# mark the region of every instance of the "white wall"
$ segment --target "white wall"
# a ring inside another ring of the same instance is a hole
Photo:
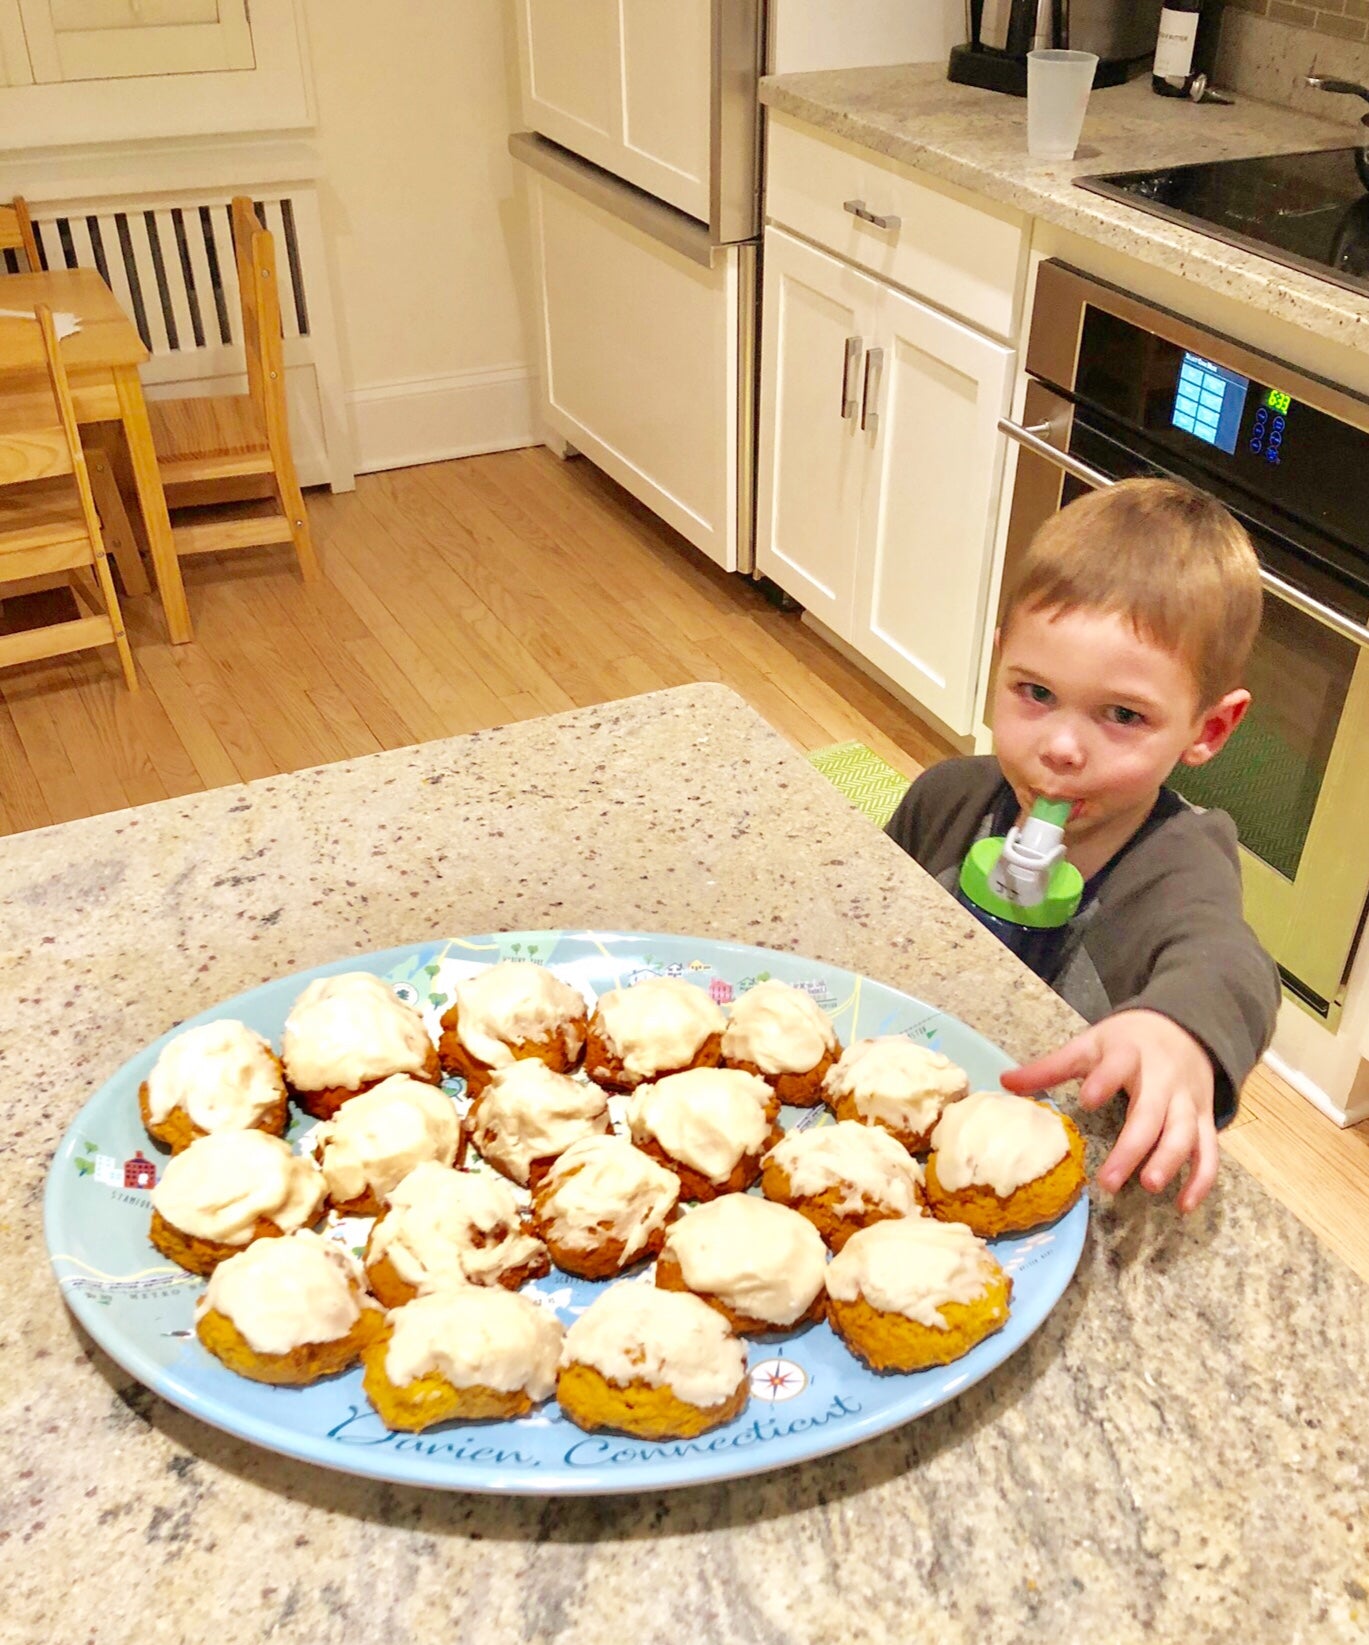
[[[770,39],[770,68],[775,73],[896,63],[945,60],[951,47],[966,39],[965,0],[771,0]]]
[[[516,119],[516,55],[507,0],[407,0],[401,5],[377,5],[374,0],[304,0],[318,120],[313,142],[321,160],[323,215],[359,469],[369,470],[534,442],[534,396],[522,283],[527,276],[526,226],[504,142]]]

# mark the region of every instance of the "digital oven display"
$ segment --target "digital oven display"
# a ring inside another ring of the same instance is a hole
[[[1253,384],[1250,379],[1188,350],[1182,354],[1170,415],[1171,426],[1230,456],[1240,448],[1267,464],[1277,466],[1281,461],[1292,400],[1286,392]],[[1257,399],[1247,417],[1247,404],[1253,390]]]

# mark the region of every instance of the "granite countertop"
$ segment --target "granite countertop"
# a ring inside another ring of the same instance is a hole
[[[761,100],[770,108],[1181,276],[1331,340],[1362,348],[1369,340],[1369,298],[1073,185],[1074,177],[1208,160],[1349,146],[1358,140],[1359,129],[1243,98],[1230,107],[1155,97],[1147,77],[1092,92],[1079,150],[1072,162],[1034,160],[1026,152],[1026,100],[951,83],[940,63],[800,73],[761,80]]]
[[[728,690],[695,686],[11,837],[0,848],[0,1077],[6,1186],[0,1435],[8,1461],[0,1533],[7,1576],[0,1640],[105,1645],[128,1641],[556,1641],[787,1641],[1262,1640],[1363,1640],[1369,1621],[1366,1533],[1369,1319],[1363,1283],[1230,1162],[1206,1206],[1188,1221],[1136,1190],[1097,1208],[1077,1279],[1025,1349],[953,1403],[861,1448],[750,1481],[640,1497],[545,1501],[446,1494],[379,1484],[285,1460],[204,1426],[145,1391],[91,1343],[64,1308],[46,1262],[39,1207],[50,1154],[82,1102],[126,1057],[185,1016],[256,983],[329,959],[438,935],[533,927],[657,928],[790,948],[923,995],[1024,1057],[1072,1032],[1075,1018]],[[1110,1121],[1085,1118],[1094,1166]]]

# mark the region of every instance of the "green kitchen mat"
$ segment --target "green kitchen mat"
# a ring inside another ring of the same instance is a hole
[[[886,824],[909,786],[909,779],[860,742],[852,741],[810,752],[807,757],[816,770],[830,781],[846,798],[880,827]]]

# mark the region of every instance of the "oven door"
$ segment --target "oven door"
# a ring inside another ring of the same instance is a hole
[[[1265,615],[1247,672],[1253,704],[1223,753],[1204,768],[1178,768],[1171,785],[1199,806],[1223,808],[1234,818],[1241,843],[1246,917],[1278,964],[1292,993],[1317,1014],[1332,1021],[1369,896],[1369,857],[1364,848],[1364,820],[1369,810],[1369,631],[1330,604],[1326,588],[1309,588],[1306,570],[1269,530],[1242,515],[1260,557],[1266,592]],[[1164,474],[1165,470],[1091,423],[1087,413],[1037,381],[1030,381],[1021,424],[999,423],[1019,448],[1002,583],[1010,588],[1020,557],[1038,525],[1084,490],[1136,475]]]

